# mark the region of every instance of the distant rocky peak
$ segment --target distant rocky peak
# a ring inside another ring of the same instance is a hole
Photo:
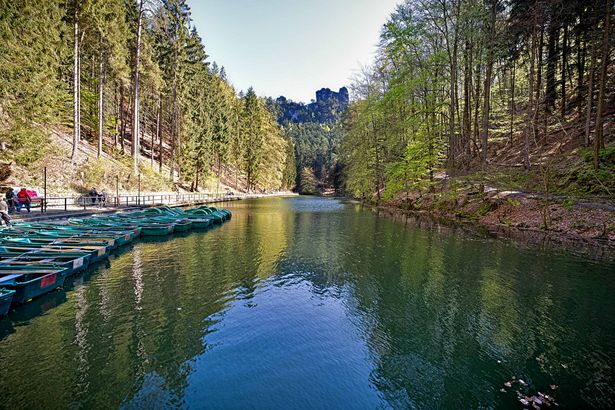
[[[349,104],[349,93],[347,87],[342,87],[336,92],[328,88],[322,88],[316,92],[316,99],[307,104],[292,101],[283,96],[280,96],[274,100],[270,98],[271,104],[277,107],[273,111],[278,118],[278,122],[283,125],[290,123],[334,123],[340,120],[343,113],[347,108]]]
[[[349,101],[349,96],[348,91],[346,87],[341,87],[338,92],[333,91],[328,88],[323,88],[317,91],[316,92],[316,102],[327,102],[334,99],[338,101],[343,105],[347,105]]]

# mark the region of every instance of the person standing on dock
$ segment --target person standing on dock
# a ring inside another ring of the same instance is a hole
[[[93,187],[89,192],[89,194],[92,205],[95,205],[99,198],[99,195],[95,187]]]
[[[9,208],[5,199],[6,198],[0,198],[0,221],[7,225],[7,226],[11,226],[11,218],[8,213],[9,209]]]
[[[9,187],[5,194],[6,202],[8,206],[8,213],[12,215],[15,211],[16,205],[16,201],[15,196],[16,198],[15,192],[13,188]]]
[[[27,188],[21,188],[17,195],[17,210],[18,214],[20,212],[22,207],[25,206],[29,214],[31,210],[30,211],[31,198],[26,189]]]

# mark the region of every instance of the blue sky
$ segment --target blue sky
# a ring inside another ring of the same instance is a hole
[[[282,95],[297,101],[310,102],[316,90],[325,87],[337,90],[341,86],[348,85],[353,74],[363,65],[371,63],[381,27],[399,0],[189,0],[193,20],[204,43],[211,60],[225,67],[229,80],[239,90],[253,86],[259,95],[276,97]]]

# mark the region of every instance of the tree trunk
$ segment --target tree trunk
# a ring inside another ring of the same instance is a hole
[[[119,119],[120,118],[119,111],[120,103],[118,94],[117,90],[118,86],[117,85],[117,80],[115,83],[114,90],[115,114],[115,120],[114,143],[114,150],[117,150],[118,144],[118,139],[120,130],[120,126]]]
[[[471,63],[471,50],[470,41],[466,39],[465,52],[464,82],[463,86],[464,98],[463,121],[463,134],[465,158],[466,162],[469,162],[470,158],[471,121],[470,118],[470,100],[471,74],[472,67]]]
[[[513,144],[513,128],[514,124],[515,102],[515,77],[516,71],[515,62],[513,59],[512,63],[511,76],[511,101],[510,108],[511,106],[510,123],[510,139],[511,147]]]
[[[605,101],[605,91],[607,79],[607,71],[610,49],[609,39],[612,1],[610,0],[605,1],[606,11],[604,21],[602,45],[602,58],[600,74],[600,80],[598,92],[597,112],[596,115],[594,135],[594,168],[598,169],[600,161],[599,155],[600,153],[600,149],[604,148],[603,133],[603,116]]]
[[[589,76],[588,83],[587,95],[586,112],[586,117],[584,138],[584,142],[585,146],[590,147],[590,129],[592,113],[593,105],[594,84],[595,72],[597,60],[597,41],[593,41],[590,60],[590,66],[588,76]]]
[[[78,146],[80,139],[80,120],[79,116],[80,112],[79,89],[80,83],[79,79],[80,75],[79,68],[79,28],[77,11],[75,11],[74,19],[74,50],[73,73],[73,135],[71,159],[72,163],[77,161]]]
[[[220,195],[219,194],[220,185],[221,173],[221,162],[220,155],[218,155],[217,161],[217,165],[218,169],[217,170],[218,177],[216,191],[216,196]]]
[[[139,140],[138,141],[138,146],[140,152],[140,147],[141,141],[145,141],[145,135],[147,128],[147,118],[148,114],[147,105],[147,99],[143,102],[145,103],[143,107],[143,114],[141,117],[142,124],[140,124],[140,128],[141,136]]]
[[[159,143],[159,173],[162,173],[163,161],[163,148],[162,129],[162,125],[161,121],[162,115],[162,97],[159,93],[158,103],[157,126],[157,131],[156,131]]]
[[[455,117],[457,101],[456,93],[457,73],[457,51],[458,47],[457,42],[457,34],[454,41],[452,57],[450,63],[450,68],[451,72],[450,79],[450,92],[449,119],[448,123],[449,127],[449,139],[450,155],[449,159],[451,167],[454,167],[456,158],[457,148],[457,142],[455,126]],[[378,201],[380,201],[380,188],[378,191]]]
[[[124,86],[120,82],[120,137],[121,153],[125,155],[125,129],[126,131],[125,122],[126,124],[125,117],[125,107],[124,90]]]
[[[554,106],[557,95],[556,88],[555,75],[557,59],[557,44],[559,40],[559,27],[556,26],[554,22],[550,24],[549,33],[548,56],[546,79],[546,91],[545,95],[546,101],[546,108],[547,112],[550,112]]]
[[[139,73],[140,55],[142,28],[143,4],[143,0],[139,0],[139,4],[137,20],[136,46],[135,51],[135,65],[134,70],[133,101],[132,140],[133,170],[134,174],[138,174],[139,156],[140,149],[139,148],[139,126],[140,128],[139,119]]]
[[[567,109],[566,86],[566,73],[567,67],[568,49],[567,45],[568,39],[568,30],[567,25],[564,25],[563,32],[562,53],[562,57],[561,92],[561,96],[562,100],[561,109],[561,115],[562,119],[565,119]]]
[[[98,104],[98,137],[97,156],[99,159],[102,155],[103,142],[104,122],[104,92],[105,78],[104,59],[102,43],[102,35],[100,35],[99,40],[100,51],[99,54],[99,88],[98,95],[99,99]]]
[[[482,151],[481,161],[484,166],[487,160],[487,156],[489,125],[490,103],[491,81],[493,66],[494,54],[495,30],[497,6],[497,0],[491,0],[492,4],[489,25],[489,42],[487,54],[487,60],[486,73],[484,83],[484,99],[482,125],[482,137],[481,139]]]
[[[200,169],[199,164],[200,166],[200,160],[197,159],[196,163],[195,178],[195,189],[198,193],[199,181],[199,173]]]
[[[473,145],[475,150],[475,154],[479,156],[478,148],[479,118],[480,96],[481,82],[480,57],[479,53],[479,60],[477,63],[474,94],[474,101],[473,138]]]
[[[526,169],[530,169],[529,150],[529,134],[534,132],[535,124],[535,113],[534,92],[535,70],[535,61],[537,44],[536,43],[536,34],[534,30],[532,34],[530,56],[529,90],[529,102],[527,110],[526,126],[524,132],[524,140],[523,155],[524,165]]]
[[[174,176],[175,156],[176,143],[177,131],[177,66],[176,68],[177,61],[177,57],[174,63],[173,73],[172,88],[172,106],[171,129],[171,142],[170,165],[170,177],[173,181]]]
[[[575,43],[577,50],[576,60],[577,72],[577,101],[576,101],[578,112],[578,118],[581,119],[583,115],[583,107],[582,103],[585,85],[584,83],[586,59],[587,50],[582,41],[583,37],[583,33],[582,29],[584,20],[581,14],[581,18],[577,32]]]
[[[540,29],[540,36],[538,48],[538,61],[536,69],[536,77],[535,98],[538,103],[541,99],[542,79],[543,54],[544,42],[544,30],[542,26]]]
[[[177,126],[176,141],[176,152],[177,174],[177,178],[181,178],[181,166],[182,142],[181,138],[182,134],[182,123],[181,119],[183,118],[182,112],[182,108],[181,104],[177,104],[177,118],[176,122]]]

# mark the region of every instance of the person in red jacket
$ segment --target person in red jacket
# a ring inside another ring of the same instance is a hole
[[[27,210],[28,214],[30,211],[30,206],[31,200],[30,196],[27,191],[26,188],[21,188],[17,195],[17,212],[20,212],[22,207],[25,206]]]

